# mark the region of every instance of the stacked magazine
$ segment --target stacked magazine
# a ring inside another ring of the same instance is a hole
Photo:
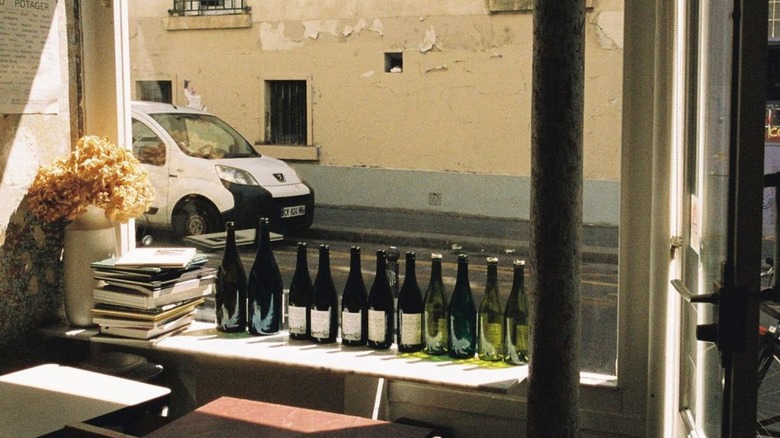
[[[93,277],[101,282],[93,291],[95,305],[92,311],[94,323],[100,326],[100,334],[138,339],[149,339],[185,330],[193,320],[197,308],[212,291],[217,269],[206,267],[207,257],[196,252],[195,248],[138,248],[121,257],[115,257],[92,263]]]

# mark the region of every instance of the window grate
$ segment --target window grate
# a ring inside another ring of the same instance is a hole
[[[268,118],[268,139],[271,144],[288,145],[307,145],[307,112],[306,81],[294,80],[267,81],[269,95]]]
[[[245,0],[173,0],[173,8],[168,11],[170,15],[194,15],[241,14],[249,12],[250,7],[245,5]]]
[[[153,81],[136,81],[136,95],[138,100],[167,103],[172,103],[172,82],[169,80]]]
[[[780,37],[780,0],[768,0],[768,36],[771,38]]]

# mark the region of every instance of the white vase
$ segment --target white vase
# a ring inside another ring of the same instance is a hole
[[[112,257],[116,254],[116,242],[115,223],[108,219],[102,209],[90,206],[86,211],[65,228],[63,256],[64,291],[65,314],[70,324],[77,327],[88,327],[93,325],[91,310],[94,305],[93,290],[97,285],[98,281],[93,279],[93,274],[90,263]]]

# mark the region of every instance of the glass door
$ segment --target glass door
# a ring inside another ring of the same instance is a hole
[[[766,29],[766,17],[757,5],[721,2],[680,1],[677,5],[677,53],[675,57],[676,109],[674,129],[677,141],[673,162],[679,163],[679,170],[672,175],[677,190],[678,250],[675,286],[684,298],[679,309],[679,423],[688,436],[755,436],[758,312],[757,294],[760,284],[762,168],[763,164],[762,126],[763,100],[756,84],[761,83],[761,73],[743,67],[767,61],[751,44],[762,47],[756,28]]]

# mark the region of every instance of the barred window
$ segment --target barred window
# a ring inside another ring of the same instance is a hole
[[[275,80],[266,82],[267,91],[266,112],[266,138],[269,143],[280,145],[307,145],[307,111],[306,80]]]
[[[172,81],[168,80],[162,80],[160,81],[153,80],[149,81],[136,81],[136,96],[138,100],[147,101],[167,103],[172,103]]]

